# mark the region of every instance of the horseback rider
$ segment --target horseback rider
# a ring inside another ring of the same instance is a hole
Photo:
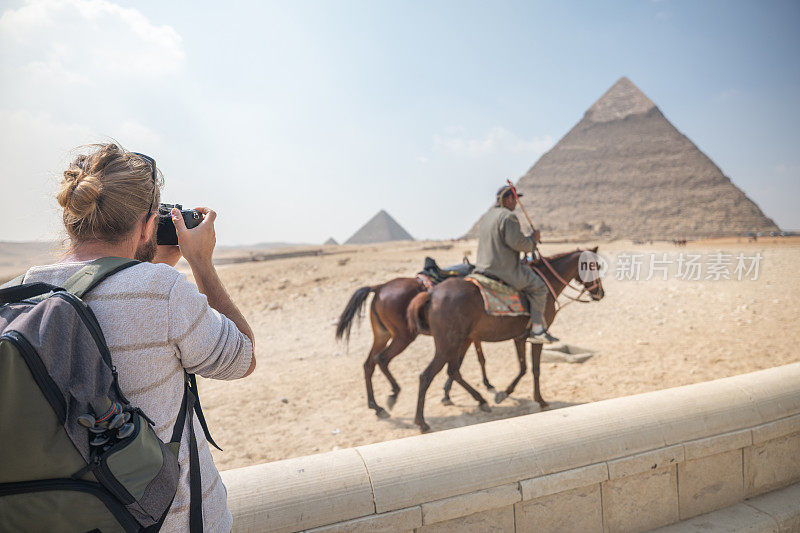
[[[540,238],[540,232],[536,229],[531,236],[523,236],[518,218],[512,213],[517,205],[517,197],[510,185],[505,185],[496,192],[496,203],[480,220],[478,228],[479,239],[476,264],[476,270],[488,276],[501,280],[524,294],[530,302],[530,341],[536,343],[547,343],[559,341],[548,333],[544,315],[548,291],[545,282],[520,260],[519,253],[533,253]]]

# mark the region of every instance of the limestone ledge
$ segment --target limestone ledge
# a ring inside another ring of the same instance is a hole
[[[601,515],[606,531],[659,527],[800,481],[800,362],[746,375],[520,417],[425,435],[223,472],[236,531],[447,531],[480,526],[490,514],[500,520],[532,521],[542,509],[558,510],[564,497],[586,507],[587,516]],[[628,515],[636,515],[637,499],[663,503],[663,512],[646,524],[626,521]],[[679,492],[677,479],[683,476],[690,481]],[[665,490],[669,498],[652,499]]]

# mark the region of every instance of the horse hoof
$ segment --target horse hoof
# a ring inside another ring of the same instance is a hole
[[[491,408],[489,407],[488,403],[484,402],[485,403],[480,403],[479,406],[480,410],[481,410],[488,413],[491,412]]]
[[[376,410],[376,416],[381,419],[386,419],[390,418],[390,414],[385,410],[382,408],[380,408]]]
[[[547,402],[543,400],[538,402],[539,405],[542,410],[549,408],[550,404]]]
[[[387,406],[389,410],[392,410],[396,403],[397,399],[397,395],[388,395],[386,402],[387,402]]]
[[[496,393],[496,391],[495,387],[491,385],[487,385],[487,391],[492,393]]]
[[[454,405],[451,399],[449,398],[442,398],[441,402],[443,405],[450,406]]]
[[[430,427],[427,423],[423,422],[421,423],[416,423],[418,424],[420,428],[420,432],[424,434],[430,432],[431,428]]]
[[[508,397],[508,394],[504,391],[499,391],[495,396],[495,400],[496,404],[499,404]]]

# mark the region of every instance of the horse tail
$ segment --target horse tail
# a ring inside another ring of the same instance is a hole
[[[358,315],[360,316],[364,305],[370,293],[374,292],[377,287],[373,286],[366,286],[358,289],[354,292],[339,318],[336,330],[336,339],[340,341],[343,337],[349,341],[350,334],[354,318]]]
[[[429,326],[427,322],[427,306],[430,300],[430,293],[426,291],[418,294],[411,300],[407,309],[406,314],[407,323],[410,331],[415,335],[429,330]]]

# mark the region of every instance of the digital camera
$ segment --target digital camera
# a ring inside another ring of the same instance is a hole
[[[158,215],[159,216],[157,234],[157,245],[178,245],[176,229],[171,216],[171,210],[175,208],[179,209],[188,230],[199,225],[203,219],[203,215],[199,212],[195,210],[184,210],[180,204],[170,204],[160,203]]]

